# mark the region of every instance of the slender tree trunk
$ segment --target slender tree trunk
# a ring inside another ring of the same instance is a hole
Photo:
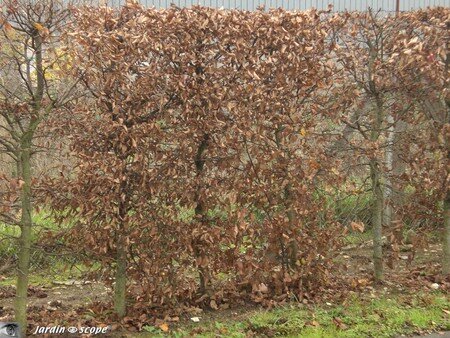
[[[444,275],[450,275],[450,190],[448,186],[447,188],[446,197],[444,201],[444,217],[443,246],[443,250],[442,271]],[[450,70],[450,38],[447,38],[447,42],[446,47],[447,51],[446,56],[446,65],[445,69],[446,75]],[[450,96],[447,95],[446,99],[447,115],[447,121],[444,122],[450,125]],[[450,162],[450,140],[447,136],[446,142],[447,152],[447,169]],[[446,27],[448,32],[450,32],[450,22],[447,21]],[[450,82],[447,77],[447,88],[449,88]],[[448,178],[448,171],[447,176]]]
[[[290,268],[295,269],[296,257],[297,257],[298,249],[297,243],[295,238],[292,238],[290,242],[286,245],[283,239],[285,237],[280,236],[279,240],[281,253],[281,262],[283,271],[287,271]],[[295,233],[294,224],[295,218],[294,211],[292,208],[292,185],[289,181],[284,188],[284,193],[282,197],[283,206],[284,206],[289,225],[289,229],[293,234]],[[285,127],[280,123],[275,131],[275,139],[277,147],[280,151],[284,152],[287,158],[289,158],[289,152],[283,149],[281,135],[284,128]],[[286,179],[289,179],[288,163],[284,169]]]
[[[116,238],[116,272],[115,277],[114,300],[114,309],[119,318],[123,318],[126,314],[126,297],[127,269],[127,254],[126,235],[127,227],[126,229],[127,207],[128,203],[127,194],[127,180],[122,180],[120,189],[122,198],[119,204],[119,219],[121,223],[119,226],[118,232]],[[126,167],[123,172],[123,176],[127,177]]]
[[[385,159],[386,165],[386,172],[384,188],[384,203],[385,203],[383,215],[383,223],[386,228],[390,228],[393,220],[393,183],[392,176],[394,172],[394,155],[395,127],[393,115],[388,113],[387,118],[388,127],[387,134]]]
[[[127,264],[127,253],[124,241],[124,237],[123,234],[118,234],[117,238],[116,249],[116,273],[115,277],[114,300],[114,309],[119,318],[123,318],[126,313],[126,286],[127,278],[126,274]]]
[[[373,236],[373,252],[374,274],[375,282],[380,282],[383,278],[383,261],[382,238],[383,215],[384,211],[384,196],[381,181],[382,176],[379,159],[377,159],[376,156],[370,159],[370,172],[373,196],[372,224]],[[381,134],[381,130],[384,119],[383,99],[377,88],[373,75],[375,62],[379,56],[380,50],[373,46],[371,46],[368,72],[369,82],[369,96],[374,99],[374,112],[370,137],[370,140],[374,143],[378,142]]]
[[[23,138],[21,144],[19,169],[20,167],[20,175],[23,182],[21,193],[21,234],[19,240],[19,251],[17,271],[17,279],[15,303],[15,319],[20,325],[23,331],[26,332],[27,318],[27,294],[29,273],[31,244],[32,236],[32,212],[31,189],[31,181],[32,177],[31,168],[31,133],[26,133]]]
[[[375,282],[380,282],[383,278],[383,261],[382,238],[383,217],[384,211],[384,197],[381,180],[382,176],[379,160],[375,157],[370,160],[370,171],[373,196],[374,200],[373,203],[372,218],[373,240],[373,252],[374,274]],[[375,103],[376,105],[374,113],[375,114],[372,127],[371,136],[371,142],[378,142],[381,133],[381,129],[383,121],[383,103],[381,98],[378,93],[375,96]],[[375,84],[371,81],[371,87],[373,92],[376,93]]]
[[[450,190],[447,186],[446,198],[445,196],[444,204],[443,217],[444,215],[443,234],[442,240],[443,246],[442,271],[444,275],[450,275]],[[450,163],[450,140],[447,138],[447,163]],[[447,100],[447,107],[450,108],[450,100]],[[447,66],[449,62],[449,54],[447,54]],[[447,175],[448,178],[448,172]]]
[[[444,202],[444,221],[443,244],[443,254],[442,267],[442,271],[444,275],[450,275],[450,191],[447,191],[446,198]]]
[[[203,174],[203,170],[205,162],[203,155],[207,148],[209,140],[209,135],[205,134],[201,142],[198,147],[197,152],[195,159],[196,173],[197,177],[199,177]],[[199,292],[203,295],[206,291],[207,285],[209,277],[208,276],[208,269],[200,264],[198,267],[199,273]],[[195,214],[196,218],[202,222],[206,211],[203,203],[200,197],[200,186],[197,191],[195,196],[196,202]],[[201,257],[200,242],[199,244],[200,239],[196,238],[194,245],[194,253],[197,259]]]
[[[383,264],[382,241],[383,206],[384,205],[383,196],[383,192],[381,187],[380,174],[378,164],[376,160],[371,160],[370,165],[371,177],[374,201],[372,213],[373,244],[373,251],[374,273],[375,281],[380,282],[383,278]]]
[[[407,130],[407,123],[400,120],[396,122],[395,128],[394,145],[393,167],[392,169],[394,176],[398,176],[405,172],[406,168],[405,162],[401,158],[401,154],[405,151],[405,147],[408,147],[408,145],[405,141],[402,136]],[[398,180],[393,179],[391,183],[392,183],[392,197],[391,195],[392,204],[396,209],[401,209],[405,201],[405,194],[403,190],[404,188]],[[402,216],[399,212],[392,215],[391,222],[401,223],[403,221]]]
[[[31,193],[32,175],[31,168],[32,142],[35,131],[40,121],[38,117],[40,112],[43,97],[45,82],[43,69],[42,48],[42,37],[37,33],[33,38],[35,55],[36,75],[36,90],[32,96],[33,116],[29,122],[28,129],[22,134],[20,145],[20,152],[18,160],[18,177],[22,178],[21,201],[21,234],[19,240],[19,253],[17,269],[17,277],[16,294],[14,307],[16,320],[22,328],[23,332],[26,332],[27,318],[27,294],[29,275],[31,246],[32,238],[32,197]]]
[[[289,182],[284,189],[285,195],[285,200],[286,214],[289,222],[289,226],[293,237],[290,242],[288,248],[288,255],[289,265],[291,269],[295,269],[297,260],[298,250],[298,246],[296,237],[296,233],[295,224],[296,216],[294,211],[292,207],[292,186]]]

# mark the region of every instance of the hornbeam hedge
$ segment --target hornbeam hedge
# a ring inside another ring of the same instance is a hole
[[[394,189],[423,197],[420,182],[428,184],[427,192],[448,200],[448,175],[441,172],[448,162],[448,65],[447,48],[449,9],[419,11],[386,18],[371,12],[334,14],[312,10],[306,12],[217,10],[202,7],[149,10],[131,1],[121,9],[84,7],[74,9],[73,21],[64,38],[71,75],[78,80],[85,95],[71,110],[64,133],[70,138],[75,171],[51,180],[50,202],[54,210],[76,223],[64,237],[73,248],[107,265],[115,280],[115,310],[119,316],[125,316],[127,295],[144,304],[174,307],[189,303],[204,304],[216,309],[234,298],[267,304],[278,301],[309,299],[322,294],[339,276],[333,275],[333,258],[349,225],[363,231],[364,224],[353,218],[349,224],[338,222],[330,199],[337,188],[355,195],[368,188],[373,192],[373,218],[365,225],[374,227],[375,278],[382,280],[381,235],[392,233],[393,225],[384,221],[383,208],[392,207],[391,213],[404,214],[405,203],[385,202]],[[431,120],[426,107],[430,100],[441,100],[442,105],[434,106],[447,120]],[[391,149],[393,127],[404,140],[417,136],[406,147]],[[417,149],[422,150],[424,167],[442,173],[437,176],[421,175]],[[436,142],[426,143],[427,123],[436,127]],[[393,158],[405,168],[404,173],[396,173],[386,158]],[[402,153],[392,157],[386,149]],[[395,251],[395,236],[389,236]]]

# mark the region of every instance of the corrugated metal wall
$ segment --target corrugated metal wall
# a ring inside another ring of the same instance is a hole
[[[396,5],[396,0],[139,0],[142,4],[149,7],[153,6],[157,8],[168,8],[172,3],[180,7],[188,7],[194,5],[200,5],[218,8],[234,8],[248,10],[254,10],[260,6],[265,6],[265,8],[277,8],[281,7],[290,10],[305,10],[313,7],[319,9],[327,9],[328,4],[333,4],[335,11],[352,10],[364,11],[369,8],[390,12],[395,11]],[[450,0],[400,0],[400,11],[406,11],[421,8],[441,6],[450,7]],[[125,0],[107,0],[109,6],[119,6],[125,2]]]

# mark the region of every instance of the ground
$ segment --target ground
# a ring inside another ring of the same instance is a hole
[[[336,258],[341,267],[341,273],[349,283],[349,291],[335,301],[314,303],[291,303],[269,309],[265,309],[249,306],[233,306],[229,309],[216,311],[203,311],[158,319],[150,324],[142,323],[140,332],[136,332],[136,325],[126,321],[119,325],[115,324],[109,336],[118,337],[269,337],[279,336],[294,337],[392,337],[422,335],[434,332],[441,332],[431,337],[444,337],[450,329],[450,301],[449,297],[450,281],[439,275],[439,260],[441,253],[439,243],[433,243],[419,251],[413,261],[409,261],[410,253],[407,248],[394,263],[393,268],[386,268],[386,277],[383,284],[374,286],[371,279],[371,253],[370,242],[366,236],[360,236],[356,240],[352,238]],[[102,318],[97,318],[93,309],[103,302],[110,301],[111,289],[102,283],[94,281],[81,281],[82,274],[66,273],[56,278],[37,273],[31,277],[30,300],[30,307],[35,325],[45,325],[44,321],[39,323],[40,313],[46,317],[63,312],[73,319],[83,317],[84,321],[92,319],[92,325],[102,323]],[[11,317],[14,291],[12,278],[4,276],[0,278],[0,321],[5,321]]]

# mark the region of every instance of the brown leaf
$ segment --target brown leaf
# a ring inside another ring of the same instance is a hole
[[[356,222],[352,221],[350,224],[351,227],[353,231],[358,231],[362,233],[364,232],[365,226],[363,222]]]
[[[46,28],[41,24],[36,22],[32,25],[39,31],[42,31]]]
[[[344,323],[343,323],[342,319],[341,319],[338,317],[333,317],[333,322],[339,329],[343,330],[347,329],[347,325]]]
[[[213,298],[210,302],[210,307],[215,310],[218,310],[218,306],[215,300]]]
[[[23,180],[19,179],[18,182],[19,189],[20,188],[22,188],[25,183]]]
[[[167,323],[163,323],[158,326],[163,332],[167,332],[169,331],[169,327]]]

